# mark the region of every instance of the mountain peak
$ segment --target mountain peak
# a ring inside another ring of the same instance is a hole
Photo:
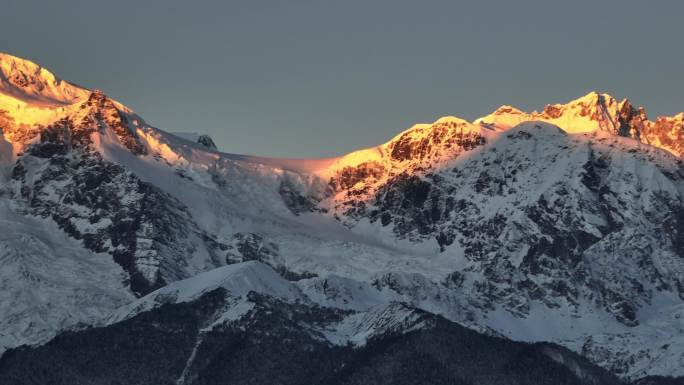
[[[24,59],[4,53],[0,53],[0,93],[27,103],[42,106],[58,106],[72,104],[88,96],[89,91],[58,78],[51,72],[30,60]]]
[[[217,146],[215,144],[213,140],[210,135],[203,134],[198,137],[197,142],[198,143],[210,149],[217,150]]]
[[[511,128],[531,119],[529,114],[514,107],[509,105],[502,105],[489,115],[474,120],[473,124],[479,124],[498,129],[503,130]]]
[[[443,116],[436,120],[433,124],[434,125],[447,124],[468,124],[469,122],[463,119],[459,118],[455,116]]]
[[[575,115],[582,117],[589,116],[593,114],[596,118],[600,118],[604,111],[611,108],[615,109],[618,104],[617,99],[606,93],[601,93],[593,91],[581,97],[564,104],[557,103],[555,104],[547,104],[541,114],[547,115],[547,117],[552,119],[559,118],[567,112],[571,112]]]
[[[566,104],[577,104],[581,103],[590,104],[597,104],[604,103],[607,101],[616,100],[614,97],[607,93],[600,92],[596,91],[590,91],[590,92]]]
[[[497,115],[506,114],[524,114],[524,112],[517,108],[513,106],[509,105],[502,105],[494,111],[494,114],[499,114]]]
[[[585,95],[565,103],[547,104],[541,112],[535,111],[528,113],[509,106],[502,106],[489,115],[476,119],[474,123],[498,130],[507,130],[527,121],[544,121],[558,126],[568,133],[577,133],[601,131],[624,137],[629,137],[648,144],[661,148],[678,156],[684,155],[684,127],[682,120],[684,112],[671,117],[659,117],[653,121],[648,119],[646,111],[643,107],[636,107],[627,98],[620,100],[607,93],[592,91]]]

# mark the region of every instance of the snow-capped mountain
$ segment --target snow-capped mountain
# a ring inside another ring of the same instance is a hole
[[[635,107],[626,99],[619,101],[607,94],[592,92],[566,104],[558,104],[546,105],[542,112],[527,113],[510,106],[502,106],[491,114],[475,120],[475,122],[503,129],[509,128],[526,121],[536,120],[548,122],[558,126],[569,133],[582,132],[590,132],[599,130],[625,137],[629,137],[656,147],[664,149],[680,157],[684,154],[683,139],[684,126],[683,124],[684,114],[680,113],[672,117],[664,116],[658,117],[653,121],[648,119],[645,109],[641,107]]]
[[[150,126],[130,109],[101,92],[66,83],[32,62],[0,53],[0,277],[0,351],[24,344],[39,345],[66,331],[96,326],[109,330],[165,306],[192,303],[217,290],[224,292],[219,308],[211,313],[211,329],[242,320],[269,300],[322,313],[320,321],[307,321],[300,331],[333,346],[364,346],[376,337],[411,334],[427,325],[423,314],[455,322],[482,333],[528,342],[550,342],[565,346],[619,376],[632,379],[655,375],[684,376],[684,114],[648,120],[645,110],[605,94],[592,93],[566,104],[547,105],[542,112],[525,113],[507,105],[472,123],[452,116],[413,126],[386,143],[337,158],[311,160],[266,158],[221,153],[208,135],[166,132]]]

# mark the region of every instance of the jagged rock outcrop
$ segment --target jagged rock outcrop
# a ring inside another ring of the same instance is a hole
[[[120,142],[135,155],[145,155],[146,149],[140,142],[133,128],[130,124],[126,115],[119,110],[111,99],[107,98],[100,90],[94,90],[85,103],[79,107],[85,110],[90,110],[88,115],[80,124],[88,127],[96,127],[101,130],[108,128],[114,131]]]
[[[197,144],[198,143],[208,148],[215,150],[217,149],[217,147],[214,142],[212,138],[208,135],[200,135],[197,140]]]
[[[555,124],[569,132],[588,132],[599,130],[634,139],[668,151],[679,157],[683,156],[682,138],[684,138],[683,113],[670,117],[663,116],[649,121],[645,108],[633,106],[629,100],[625,99],[619,101],[610,95],[591,91],[589,94],[565,104],[554,104],[546,105],[542,112],[527,113],[510,106],[502,106],[490,115],[478,119],[474,122],[501,129],[507,129],[526,121],[540,120]]]
[[[239,263],[249,261],[257,261],[269,265],[284,278],[290,281],[298,281],[303,279],[316,277],[317,275],[313,273],[305,272],[300,273],[289,270],[284,264],[283,258],[280,255],[279,246],[272,242],[270,242],[261,235],[253,233],[237,233],[232,236],[231,242],[227,245],[226,262],[229,264]]]

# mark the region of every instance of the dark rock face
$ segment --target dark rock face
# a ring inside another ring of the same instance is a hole
[[[197,140],[198,143],[208,148],[216,150],[217,148],[212,138],[208,135],[200,135]]]
[[[69,236],[82,241],[85,247],[95,252],[107,252],[129,274],[130,286],[135,293],[142,295],[163,285],[166,280],[174,280],[187,277],[189,272],[184,272],[187,256],[193,254],[197,248],[206,248],[213,257],[215,266],[221,265],[217,242],[199,229],[183,204],[120,166],[104,160],[98,151],[92,148],[92,135],[98,126],[90,120],[78,124],[64,118],[39,132],[40,138],[17,161],[12,171],[15,198],[26,205],[29,213],[54,220]]]
[[[7,112],[7,111],[0,109],[0,133],[1,131],[4,135],[4,132],[9,130],[10,127],[14,124],[14,120]]]
[[[420,313],[421,319],[429,326],[420,330],[387,334],[376,337],[363,347],[335,346],[320,338],[316,331],[322,326],[340,321],[345,314],[337,310],[286,303],[252,293],[248,297],[256,306],[242,319],[222,324],[206,330],[230,299],[224,289],[217,289],[190,303],[169,304],[108,327],[64,333],[42,347],[25,347],[8,351],[0,360],[0,379],[13,385],[64,384],[74,385],[139,384],[164,384],[177,383],[189,385],[230,384],[477,384],[587,384],[618,385],[619,380],[575,354],[552,344],[526,344],[483,335],[427,313]]]
[[[636,139],[639,139],[641,131],[643,130],[644,124],[647,118],[644,108],[635,109],[629,101],[622,102],[622,104],[618,112],[618,134],[627,137],[632,137]]]
[[[547,116],[552,119],[560,117],[562,114],[562,110],[559,106],[553,105],[546,105],[543,112]]]
[[[233,236],[234,244],[228,246],[227,259],[227,263],[236,263],[248,261],[258,261],[268,264],[273,263],[278,256],[278,247],[275,243],[266,242],[262,236],[254,233],[238,233]]]
[[[113,130],[121,143],[135,155],[142,155],[147,153],[146,149],[140,142],[136,135],[135,130],[130,124],[127,117],[116,106],[112,100],[107,97],[100,91],[93,91],[86,103],[80,107],[91,110],[92,114],[89,118],[89,122],[82,122],[82,126],[103,128],[108,127]]]
[[[7,111],[0,109],[0,134],[8,141],[13,142],[13,141],[25,143],[32,139],[36,134],[36,130],[40,130],[41,127],[32,127],[26,124],[17,124]]]
[[[663,225],[663,230],[672,243],[672,246],[677,255],[684,256],[684,206],[678,207],[671,207],[670,213],[668,216]]]
[[[317,202],[313,197],[303,194],[294,186],[288,180],[284,179],[280,185],[278,191],[286,207],[295,215],[299,215],[303,213],[317,211]]]
[[[684,113],[680,113],[674,117],[658,117],[652,124],[644,125],[640,134],[640,138],[643,142],[655,145],[663,146],[681,157],[684,156]]]
[[[439,191],[432,191],[432,184],[417,176],[404,173],[395,177],[377,191],[376,200],[379,204],[378,209],[369,213],[372,221],[380,219],[383,226],[387,226],[394,221],[394,228],[397,233],[404,234],[413,230],[422,235],[429,234],[433,228],[432,224],[440,220],[443,213],[443,208],[439,199]],[[394,212],[397,216],[382,216],[382,213]]]
[[[249,261],[258,261],[266,264],[270,266],[280,275],[284,278],[290,281],[298,281],[303,279],[317,277],[316,274],[308,272],[295,272],[290,270],[283,264],[278,245],[268,241],[261,235],[253,233],[237,233],[233,235],[232,241],[227,246],[226,263],[231,264]]]
[[[385,168],[379,162],[365,162],[355,167],[347,167],[343,168],[337,177],[333,177],[330,182],[331,190],[348,190],[354,188],[358,183],[363,182],[369,179],[380,179],[385,173]],[[356,192],[358,194],[364,191]]]
[[[30,75],[26,73],[17,71],[12,74],[7,80],[12,84],[16,86],[21,88],[25,88],[30,86],[34,86],[37,90],[42,91],[45,87],[45,85],[39,81],[37,77]]]
[[[414,136],[413,132],[409,131],[400,137],[390,145],[390,154],[392,159],[397,161],[420,160],[432,159],[440,155],[442,151],[454,148],[460,148],[467,151],[472,149],[485,143],[485,138],[478,134],[467,129],[461,123],[449,121],[442,123],[440,122],[432,125],[427,135]]]

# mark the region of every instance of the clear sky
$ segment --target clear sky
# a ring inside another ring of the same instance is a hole
[[[168,131],[192,131],[210,134],[225,152],[288,157],[328,157],[385,141],[416,122],[430,122],[445,114],[471,119],[487,114],[503,103],[528,110],[539,109],[546,103],[568,101],[596,89],[646,106],[650,116],[684,111],[684,33],[681,20],[684,13],[684,1],[551,1],[463,1],[397,0],[291,1],[61,0],[57,1],[4,0],[0,8],[0,50],[38,62],[63,78],[90,88],[98,88],[134,109],[151,124]]]

